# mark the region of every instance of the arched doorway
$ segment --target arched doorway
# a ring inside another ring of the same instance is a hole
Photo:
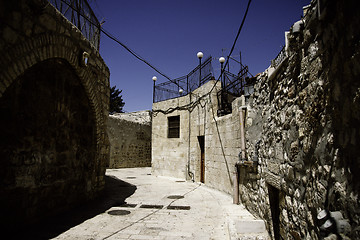
[[[71,66],[65,61],[61,59],[50,59],[39,63],[27,70],[12,83],[0,99],[0,210],[3,215],[0,224],[26,223],[61,211],[83,201],[91,190],[95,178],[96,138],[96,128],[94,116],[89,100],[79,78]]]

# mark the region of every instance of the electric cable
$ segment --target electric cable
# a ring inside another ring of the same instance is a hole
[[[217,84],[220,80],[224,72],[221,72],[220,76],[219,77],[216,81],[212,87],[209,92],[200,97],[197,101],[194,102],[180,107],[170,108],[167,110],[154,110],[153,113],[156,112],[162,112],[163,114],[167,114],[172,112],[176,110],[186,110],[188,106],[191,106],[193,108],[195,104],[197,104],[198,101],[211,93]],[[228,54],[230,57],[234,49],[239,36],[241,32],[247,16],[250,5],[252,0],[249,0],[247,6],[246,10],[241,23],[238,31],[236,36],[229,54]],[[224,70],[225,69],[229,62],[229,58],[228,58],[224,66]]]
[[[231,55],[234,49],[239,36],[242,30],[244,23],[246,19],[249,8],[252,0],[249,0],[247,6],[246,10],[244,15],[240,26],[237,34],[233,43],[232,47],[228,56],[232,56]],[[228,57],[225,63],[224,68],[225,69],[229,62],[229,58]],[[225,72],[222,72],[219,77],[217,81],[218,82],[221,78],[224,73]],[[210,92],[212,91],[216,84],[216,82],[210,91]]]
[[[77,12],[77,13],[87,20],[89,23],[100,28],[98,29],[105,34],[108,37],[120,45],[131,54],[139,60],[143,62],[154,70],[161,75],[179,87],[180,87],[178,83],[163,73],[159,70],[138,54],[136,53],[115,37],[107,31],[101,26],[91,21],[88,16],[86,16],[78,11]],[[222,72],[208,93],[205,94],[198,99],[194,102],[180,107],[170,108],[167,110],[154,110],[153,113],[156,112],[161,112],[165,114],[172,112],[176,110],[182,110],[193,109],[201,99],[208,95],[212,92],[216,85],[219,81],[224,73]],[[245,13],[236,36],[229,54],[228,54],[230,57],[234,49],[239,36],[241,32],[246,19],[249,8],[252,0],[249,0],[247,6]],[[67,5],[72,9],[76,11],[76,9],[64,0],[60,0]],[[225,63],[224,68],[228,65],[229,61],[229,57]]]
[[[64,0],[60,0],[68,6],[75,11],[84,18],[91,24],[99,28],[99,30],[112,40],[119,44],[120,45],[137,59],[143,62],[158,73],[164,77],[178,86],[179,86],[178,83],[177,83],[154,66],[138,54],[132,50],[118,39],[107,31],[101,26],[99,26],[99,24],[94,23],[89,17],[78,11],[70,4]]]

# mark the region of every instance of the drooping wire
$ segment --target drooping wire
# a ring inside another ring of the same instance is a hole
[[[101,26],[99,27],[99,25],[95,23],[87,16],[78,11],[77,12],[77,13],[87,20],[89,23],[99,28],[99,30],[112,40],[119,44],[120,45],[131,54],[139,60],[143,62],[154,70],[161,75],[170,81],[177,85],[178,85],[178,83],[174,81],[169,77],[162,72],[138,54],[132,50],[118,39],[107,31]],[[66,0],[60,0],[72,9],[76,11],[76,9],[70,4],[65,1]]]
[[[112,35],[102,27],[99,27],[100,31],[102,32],[108,37],[119,44],[123,47],[130,53],[139,60],[143,62],[153,69],[161,75],[176,85],[180,87],[177,82],[173,80],[169,77],[163,73],[147,61],[124,44],[115,37]],[[190,108],[193,109],[200,101],[203,98],[211,93],[221,78],[224,73],[222,72],[219,77],[210,90],[210,91],[199,98],[194,102],[186,105],[173,108],[169,108],[168,110],[156,110],[153,112],[161,112],[165,114],[168,113],[172,112],[176,110],[186,110]],[[234,49],[238,38],[240,34],[247,16],[248,11],[252,0],[249,0],[247,6],[246,10],[237,34],[229,54],[228,54],[230,57]],[[95,26],[99,25],[91,21],[88,17],[83,14],[79,12],[77,13],[81,15],[81,16],[85,18],[89,23]],[[76,9],[65,1],[66,0],[60,0],[74,10],[76,11]],[[226,67],[229,63],[229,58],[228,58],[224,66],[224,70]]]
[[[252,0],[249,0],[247,6],[246,10],[244,15],[240,26],[238,30],[238,32],[236,36],[231,49],[228,55],[229,56],[231,56],[232,53],[234,49],[237,42],[239,36],[242,30],[244,23],[246,19],[249,8]],[[229,63],[229,61],[230,57],[226,59],[226,61],[224,66],[224,70]],[[223,71],[222,71],[217,81],[219,81],[224,73]],[[214,84],[213,88],[209,91],[212,91],[216,84]]]
[[[193,109],[200,101],[203,98],[211,93],[221,78],[224,73],[224,71],[222,71],[219,77],[215,82],[210,90],[199,98],[194,102],[186,105],[173,108],[170,108],[166,110],[155,110],[153,111],[154,113],[159,112],[166,114],[170,113],[176,110],[180,110]],[[234,49],[239,36],[241,32],[247,16],[250,5],[252,0],[249,0],[247,6],[246,10],[241,23],[237,34],[235,38],[231,49],[228,55],[230,57]],[[225,69],[229,62],[229,59],[231,58],[228,58],[224,66],[224,70]]]
[[[103,28],[101,26],[100,30],[108,37],[119,44],[135,57],[139,60],[145,63],[146,64],[161,75],[167,79],[171,81],[176,84],[172,79],[163,73],[155,67],[142,57],[138,54],[136,53],[120,41]]]

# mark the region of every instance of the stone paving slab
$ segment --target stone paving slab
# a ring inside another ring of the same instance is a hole
[[[226,194],[210,188],[198,183],[186,182],[181,179],[151,176],[151,168],[132,168],[130,169],[107,169],[106,175],[114,179],[120,179],[136,187],[135,192],[126,198],[125,202],[121,201],[97,215],[71,228],[52,239],[107,239],[111,240],[120,239],[159,239],[163,240],[180,239],[215,239],[270,239],[263,227],[262,221],[256,219],[241,205],[232,205],[232,197]],[[240,226],[246,226],[243,232],[238,232]],[[257,222],[252,227],[252,221]]]

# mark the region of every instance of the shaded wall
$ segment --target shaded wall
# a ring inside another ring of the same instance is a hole
[[[139,111],[141,112],[119,113],[113,115],[109,115],[108,124],[108,132],[110,144],[110,160],[108,168],[118,168],[141,167],[151,167],[151,111]]]
[[[39,0],[0,2],[0,18],[2,23],[0,27],[0,84],[1,140],[0,153],[1,157],[0,184],[0,202],[2,215],[1,224],[25,223],[38,220],[46,216],[60,212],[97,196],[104,187],[105,168],[109,155],[109,147],[106,129],[109,95],[109,71],[96,49],[82,36],[81,32],[68,21],[46,1]],[[90,56],[87,64],[83,61],[82,55],[86,51]]]

